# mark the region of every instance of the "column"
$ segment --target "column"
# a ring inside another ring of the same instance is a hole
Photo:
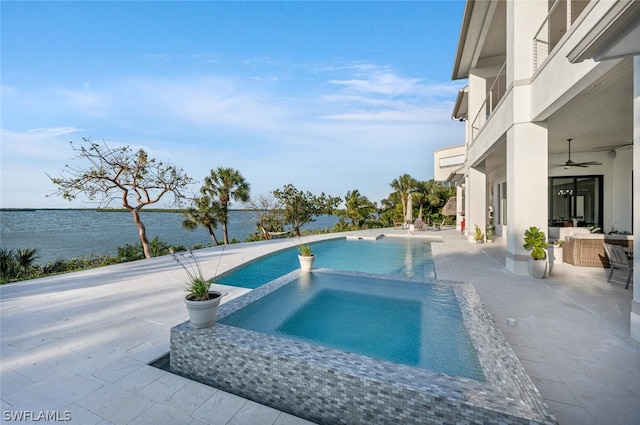
[[[456,188],[456,229],[461,232],[461,223],[464,218],[465,205],[464,204],[465,201],[464,196],[464,189],[461,185],[457,185]]]
[[[484,234],[487,221],[487,214],[486,175],[483,169],[475,167],[470,167],[468,171],[467,190],[466,194],[468,201],[468,208],[466,218],[467,236],[470,241],[474,240],[475,230],[475,225],[478,225]]]
[[[475,74],[473,69],[469,75],[468,82],[469,89],[468,94],[468,117],[467,121],[468,125],[468,146],[471,146],[479,130],[483,126],[486,121],[486,106],[485,102],[487,94],[487,88],[486,79]]]
[[[530,255],[523,247],[525,230],[532,226],[538,227],[546,233],[548,232],[548,145],[547,130],[545,126],[534,123],[516,123],[507,133],[507,185],[508,189],[507,206],[507,241],[506,266],[509,271],[518,274],[527,274],[527,262]]]

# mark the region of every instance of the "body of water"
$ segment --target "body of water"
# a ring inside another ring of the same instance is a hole
[[[61,209],[63,210],[0,210],[0,247],[9,249],[36,248],[38,257],[37,262],[41,264],[61,258],[66,259],[96,255],[116,256],[118,247],[139,243],[138,230],[130,212],[110,212],[87,210]],[[149,242],[157,236],[162,240],[172,245],[183,245],[188,248],[200,244],[204,245],[213,244],[207,230],[202,227],[192,231],[182,228],[183,215],[179,213],[141,211],[141,218],[146,228]],[[250,211],[230,211],[229,215],[228,232],[229,238],[243,242],[252,233],[256,231],[255,219]],[[332,228],[339,218],[333,216],[319,216],[316,221],[306,225],[303,230]],[[219,241],[223,240],[221,226],[215,232]]]

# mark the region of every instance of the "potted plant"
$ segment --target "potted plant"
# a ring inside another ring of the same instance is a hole
[[[302,244],[298,248],[299,254],[298,256],[300,264],[301,271],[304,273],[310,272],[312,270],[315,259],[315,255],[312,252],[311,246]]]
[[[489,243],[493,242],[493,240],[495,233],[495,227],[492,225],[488,225],[486,229],[486,242]]]
[[[186,288],[187,294],[185,297],[185,302],[192,328],[204,328],[214,326],[216,315],[222,296],[220,292],[209,290],[213,279],[204,279],[199,261],[191,250],[186,255],[182,253],[178,254],[172,253],[174,260],[183,267],[189,280]]]
[[[475,225],[475,229],[474,240],[476,243],[483,243],[484,241],[484,235],[481,230],[481,228],[477,225]]]
[[[529,272],[532,277],[537,278],[542,278],[545,276],[547,269],[547,254],[545,250],[548,246],[545,233],[538,228],[532,226],[524,232],[524,240],[525,242],[523,246],[527,251],[531,251],[531,257],[529,260]]]

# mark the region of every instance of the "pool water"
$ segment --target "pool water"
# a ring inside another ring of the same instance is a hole
[[[402,276],[427,280],[434,280],[436,276],[431,255],[431,242],[405,238],[384,237],[376,240],[349,240],[342,238],[315,243],[311,245],[316,258],[314,268],[321,268]],[[216,283],[254,289],[299,268],[297,247],[293,246],[291,248],[263,257],[236,270],[216,278]]]
[[[484,376],[464,321],[452,286],[380,277],[358,273],[345,273],[320,270],[300,277],[221,319],[220,323],[263,333],[295,339],[374,358],[482,381]]]

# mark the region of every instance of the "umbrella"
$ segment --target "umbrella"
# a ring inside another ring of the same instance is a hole
[[[455,196],[453,196],[448,199],[442,210],[441,214],[447,216],[455,216],[457,213],[457,200]]]
[[[413,221],[413,203],[412,196],[413,195],[409,194],[407,203],[406,220],[409,223]]]

